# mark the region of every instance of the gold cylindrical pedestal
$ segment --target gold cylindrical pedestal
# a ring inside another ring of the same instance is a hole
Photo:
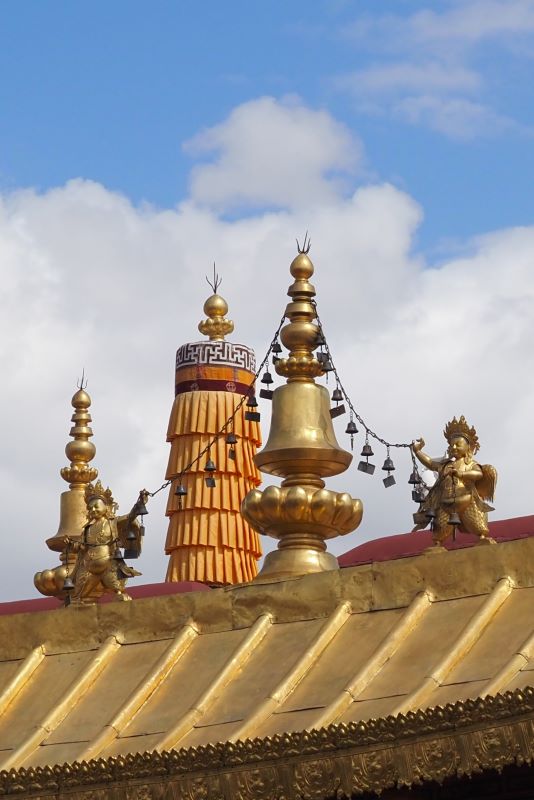
[[[254,582],[259,583],[284,578],[301,576],[305,574],[335,570],[339,568],[337,558],[330,553],[313,549],[290,548],[292,549],[279,549],[271,552],[266,555],[260,574],[255,578]]]

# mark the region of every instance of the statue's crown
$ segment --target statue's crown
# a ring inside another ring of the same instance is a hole
[[[95,484],[87,484],[85,491],[85,500],[87,504],[93,499],[98,498],[102,499],[106,504],[112,507],[116,505],[110,488],[104,489],[104,487],[99,479]]]
[[[477,452],[480,446],[477,434],[475,428],[469,426],[463,414],[458,420],[455,416],[450,422],[448,422],[444,430],[444,435],[448,442],[453,437],[461,436],[467,440],[473,453]]]

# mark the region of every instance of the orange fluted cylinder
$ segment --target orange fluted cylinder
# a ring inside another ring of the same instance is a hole
[[[248,392],[254,377],[255,367],[253,351],[242,345],[221,340],[186,344],[178,350],[176,360],[176,394],[170,418],[167,438],[171,445],[166,477],[172,480],[167,506],[169,521],[165,550],[170,557],[166,581],[197,581],[215,585],[224,585],[251,581],[256,575],[261,549],[258,535],[241,516],[240,505],[246,494],[260,483],[260,475],[254,463],[254,455],[261,442],[259,424],[245,419],[246,403],[239,408],[230,429],[238,439],[235,445],[227,445],[225,436],[219,436],[209,451],[196,461],[198,456],[233,414],[244,394]],[[207,487],[205,467],[208,457],[216,464],[215,487]],[[180,498],[174,494],[179,481],[187,488],[187,496]]]

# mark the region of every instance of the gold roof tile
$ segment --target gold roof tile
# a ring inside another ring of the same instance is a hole
[[[1,618],[0,703],[0,769],[58,763],[235,740],[392,715],[534,684],[534,622],[530,611],[534,597],[534,537],[492,546],[417,557],[265,584],[253,584],[184,595],[171,595],[85,609],[67,609]]]

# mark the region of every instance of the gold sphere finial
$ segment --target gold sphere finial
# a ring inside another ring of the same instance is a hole
[[[302,246],[300,244],[296,239],[298,254],[293,260],[290,266],[290,274],[297,280],[302,280],[306,281],[314,274],[314,267],[312,262],[308,255],[311,247],[311,240],[306,231]]]
[[[205,301],[203,309],[205,314],[211,319],[222,318],[228,313],[228,305],[224,298],[217,294],[213,294]]]
[[[72,398],[71,403],[74,408],[78,410],[81,409],[88,409],[91,405],[91,399],[89,395],[85,390],[85,388],[79,388]]]
[[[292,262],[290,266],[290,274],[297,280],[307,280],[314,274],[314,265],[306,253],[299,253]]]
[[[206,279],[214,293],[205,301],[203,309],[208,318],[199,323],[198,328],[201,333],[208,336],[210,340],[223,340],[226,335],[231,333],[234,329],[234,322],[225,318],[228,311],[228,305],[225,299],[216,292],[222,281],[216,272],[215,263],[213,269],[213,280],[210,280],[206,275]]]

